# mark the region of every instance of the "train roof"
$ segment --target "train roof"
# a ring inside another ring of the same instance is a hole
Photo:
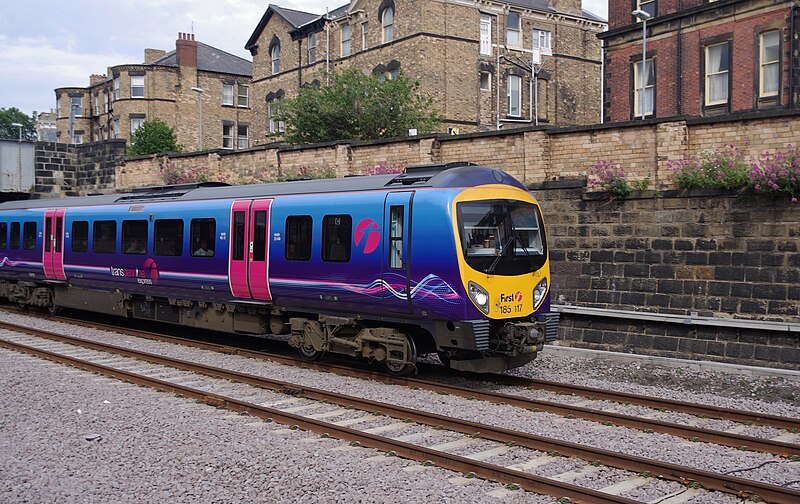
[[[159,186],[136,189],[131,192],[78,197],[68,197],[56,199],[20,200],[0,204],[0,210],[64,207],[74,207],[154,202],[226,199],[242,199],[290,195],[383,190],[401,190],[411,188],[445,188],[468,187],[489,184],[505,184],[528,190],[518,181],[499,169],[467,163],[447,163],[408,167],[405,173],[384,175],[358,176],[328,179],[300,180],[262,184],[232,186],[215,182]]]

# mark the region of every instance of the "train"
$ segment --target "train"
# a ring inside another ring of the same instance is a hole
[[[316,360],[327,354],[340,354],[379,364],[391,375],[414,374],[418,357],[434,353],[451,369],[476,372],[501,372],[533,361],[546,342],[555,340],[559,315],[550,311],[550,276],[547,235],[539,204],[523,184],[499,169],[464,162],[408,167],[403,173],[235,186],[212,182],[140,188],[124,193],[6,202],[0,205],[0,296],[22,306],[56,311],[69,308],[232,333],[282,335],[305,359]]]

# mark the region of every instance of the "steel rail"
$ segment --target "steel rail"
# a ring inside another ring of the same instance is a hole
[[[751,436],[689,426],[658,420],[529,398],[409,377],[396,377],[329,363],[309,362],[294,358],[224,345],[126,328],[125,332],[131,335],[189,345],[200,348],[260,359],[268,359],[275,362],[387,383],[412,387],[474,399],[593,421],[672,435],[694,441],[708,442],[730,447],[763,452],[786,457],[800,456],[800,445]],[[522,386],[526,383],[541,383],[549,386],[549,390],[561,393],[577,392],[587,396],[637,404],[657,409],[666,408],[675,411],[712,418],[721,418],[740,422],[761,423],[756,418],[767,421],[774,426],[780,425],[785,429],[800,429],[800,419],[791,419],[711,406],[695,405],[689,403],[557,383],[496,374],[487,376],[474,373],[465,374],[476,380],[494,380],[498,383]],[[119,332],[120,328],[101,324],[82,322],[84,326]]]
[[[595,448],[577,444],[467,421],[344,395],[257,376],[221,369],[110,345],[23,327],[15,326],[14,330],[57,341],[78,345],[96,350],[135,358],[158,364],[230,380],[346,407],[355,407],[361,410],[455,431],[502,443],[510,443],[527,448],[543,451],[556,451],[562,454],[641,473],[645,471],[654,476],[666,478],[686,484],[698,483],[706,488],[748,497],[756,495],[770,502],[797,502],[800,497],[800,492],[764,483],[714,473]],[[0,327],[9,325],[1,322]]]
[[[198,400],[211,405],[249,414],[260,418],[347,441],[356,442],[365,447],[384,451],[389,456],[394,455],[424,463],[429,463],[448,470],[464,473],[471,473],[478,477],[501,483],[518,485],[521,489],[557,497],[567,497],[573,501],[597,504],[636,504],[638,501],[498,466],[360,431],[216,394],[121,370],[25,345],[8,341],[0,338],[0,346],[104,375],[113,378]]]

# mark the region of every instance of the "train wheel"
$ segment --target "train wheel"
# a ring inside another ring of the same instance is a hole
[[[397,376],[406,376],[416,372],[416,363],[417,353],[414,341],[412,337],[406,337],[409,345],[409,357],[410,363],[400,363],[387,360],[383,362],[383,367],[389,374]]]
[[[62,308],[56,305],[54,304],[56,303],[52,303],[47,307],[47,311],[49,314],[54,316],[59,314],[61,312]]]
[[[450,368],[451,359],[448,353],[443,351],[437,351],[437,356],[440,361],[446,368]]]
[[[298,350],[302,358],[309,361],[317,361],[321,359],[324,353],[324,352],[316,350],[313,346],[309,344],[310,345],[301,345]]]

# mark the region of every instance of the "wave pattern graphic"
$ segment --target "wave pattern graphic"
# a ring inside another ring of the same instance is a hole
[[[337,289],[364,295],[379,299],[397,298],[401,300],[414,299],[418,300],[427,299],[434,299],[452,304],[456,304],[460,301],[461,297],[450,284],[436,275],[430,274],[418,282],[412,280],[410,292],[406,293],[404,276],[397,274],[390,274],[383,278],[375,279],[366,284],[356,284],[316,280],[270,278],[270,284],[274,286],[302,288],[318,288]]]
[[[42,262],[18,261],[14,261],[5,256],[0,259],[0,267],[11,267],[9,268],[24,266],[42,266]]]

